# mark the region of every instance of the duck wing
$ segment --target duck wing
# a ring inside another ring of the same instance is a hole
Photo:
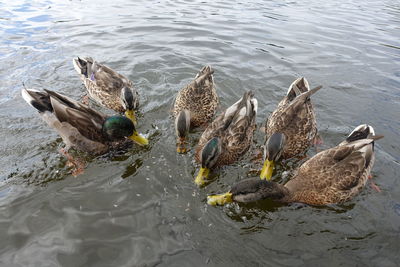
[[[107,117],[91,108],[76,101],[68,97],[55,92],[48,90],[44,90],[49,96],[50,102],[53,109],[53,113],[60,122],[66,122],[79,131],[82,135],[91,140],[101,142],[105,142],[107,141],[104,136],[102,130],[103,124]]]

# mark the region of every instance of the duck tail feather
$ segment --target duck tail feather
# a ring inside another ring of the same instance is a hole
[[[21,90],[22,98],[30,105],[36,109],[37,109],[39,113],[42,113],[47,111],[52,112],[53,112],[53,108],[51,104],[49,95],[45,92],[43,92],[31,89],[25,89],[25,88]]]

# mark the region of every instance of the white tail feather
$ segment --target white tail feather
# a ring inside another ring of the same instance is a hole
[[[258,102],[256,98],[252,98],[251,101],[253,105],[253,107],[255,114],[257,114],[258,104]]]
[[[74,69],[80,74],[81,74],[81,68],[80,68],[78,63],[77,62],[78,59],[77,58],[73,58],[72,62],[73,62]]]
[[[375,135],[375,132],[373,127],[369,125],[365,124],[363,124],[358,126],[347,136],[351,136],[354,132],[359,131],[365,131],[367,127],[369,128],[369,132],[373,135]]]
[[[31,106],[35,108],[32,104],[33,100],[34,102],[35,100],[29,93],[27,89],[22,89],[21,92],[23,99]],[[28,90],[32,91],[39,92],[39,91],[31,89]]]

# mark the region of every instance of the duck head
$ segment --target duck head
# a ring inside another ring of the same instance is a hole
[[[189,110],[181,110],[175,120],[175,128],[177,139],[177,152],[180,153],[186,153],[187,151],[186,147],[185,147],[187,136],[189,132],[190,128],[190,114]]]
[[[136,143],[142,146],[148,145],[148,140],[137,132],[133,123],[131,120],[123,116],[112,116],[107,118],[103,124],[102,130],[104,135],[107,136],[110,141],[116,141],[121,140],[125,138],[128,138],[132,140]]]
[[[214,137],[206,143],[202,150],[201,157],[201,167],[199,172],[195,180],[195,183],[200,186],[204,185],[206,181],[204,180],[207,179],[211,168],[213,168],[218,160],[218,159],[221,154],[222,149],[221,148],[221,142],[220,138],[216,137]]]
[[[283,133],[273,133],[275,134],[271,135],[265,143],[264,148],[264,163],[261,171],[260,178],[263,179],[271,180],[272,175],[275,163],[280,159],[285,143],[286,139]]]
[[[121,98],[121,103],[125,110],[125,116],[131,120],[135,125],[137,124],[137,120],[135,116],[135,111],[137,107],[138,102],[137,93],[135,89],[131,87],[123,87],[121,91],[120,100]]]

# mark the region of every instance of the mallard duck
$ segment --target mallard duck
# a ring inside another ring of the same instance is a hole
[[[219,102],[214,84],[213,75],[214,72],[210,66],[204,66],[196,76],[194,80],[178,92],[178,94],[175,100],[172,112],[175,119],[175,127],[177,138],[177,153],[186,153],[187,151],[185,146],[186,140],[190,127],[197,127],[205,124],[211,120],[214,115]]]
[[[22,96],[24,100],[38,111],[42,118],[50,127],[54,128],[61,137],[66,145],[65,151],[72,147],[89,153],[94,155],[103,154],[107,152],[114,142],[121,141],[128,138],[140,145],[148,145],[148,140],[139,134],[131,120],[123,116],[107,116],[64,95],[48,90],[41,91],[22,89]]]
[[[195,155],[197,162],[201,163],[201,168],[194,182],[200,186],[205,184],[205,180],[208,176],[210,169],[220,166],[234,163],[241,156],[247,152],[252,142],[254,131],[256,126],[255,122],[257,111],[257,102],[252,92],[246,92],[241,99],[227,109],[212,122],[205,130],[200,138]]]
[[[291,84],[286,95],[278,105],[277,109],[271,114],[267,120],[265,129],[266,137],[264,147],[264,164],[260,176],[261,179],[266,179],[270,180],[272,176],[274,165],[279,159],[286,159],[291,158],[301,153],[305,152],[317,137],[317,129],[314,109],[310,99],[311,95],[318,91],[322,86],[310,89],[308,82],[305,78],[299,78]]]
[[[97,62],[90,57],[82,58],[78,57],[73,59],[73,64],[75,69],[79,74],[91,98],[103,106],[114,110],[120,113],[125,113],[125,116],[131,119],[136,126],[137,122],[135,112],[139,104],[139,100],[138,93],[129,79],[106,66]]]
[[[269,181],[251,178],[243,180],[237,184],[227,193],[208,197],[208,204],[213,205],[222,204],[234,201],[239,202],[250,202],[268,198],[283,202],[300,202],[312,205],[323,205],[328,204],[341,203],[349,200],[357,194],[365,185],[370,175],[375,160],[374,149],[374,141],[384,136],[375,136],[373,128],[368,125],[360,125],[341,143],[337,146],[323,151],[317,154],[308,160],[297,169],[292,179],[284,185]]]

